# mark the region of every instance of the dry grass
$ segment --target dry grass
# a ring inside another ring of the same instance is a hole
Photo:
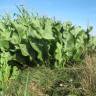
[[[85,67],[82,71],[82,75],[81,78],[82,76],[81,81],[81,85],[84,91],[85,95],[86,96],[96,96],[96,55],[87,55],[85,59],[85,63],[84,67]]]
[[[33,82],[30,82],[29,87],[30,94],[33,96],[33,95],[36,96],[45,96],[44,91],[43,93],[43,88],[41,88],[41,87],[37,85],[35,81],[31,81]]]

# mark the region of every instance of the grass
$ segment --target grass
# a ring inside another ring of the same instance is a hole
[[[11,80],[9,83],[8,88],[7,88],[4,96],[96,96],[96,54],[92,54],[94,55],[87,55],[84,61],[86,63],[79,65],[77,65],[75,66],[62,69],[51,69],[43,66],[34,68],[29,68],[21,71],[17,79],[18,80]]]
[[[96,55],[87,55],[85,59],[85,68],[82,73],[82,77],[81,82],[82,88],[84,89],[85,93],[86,96],[96,96]]]

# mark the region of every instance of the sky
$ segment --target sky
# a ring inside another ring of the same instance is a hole
[[[96,0],[0,0],[0,15],[4,14],[5,12],[9,13],[13,14],[11,13],[17,12],[16,4],[17,5],[24,5],[25,9],[26,8],[30,11],[37,12],[41,15],[48,16],[53,18],[55,15],[56,19],[63,21],[61,22],[66,21],[70,21],[75,25],[80,25],[84,27],[85,29],[87,26],[88,25],[92,25],[94,28],[91,34],[94,35],[96,35]]]

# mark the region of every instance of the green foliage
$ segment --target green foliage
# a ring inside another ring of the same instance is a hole
[[[17,51],[20,58],[28,57],[30,59],[26,60],[37,65],[44,64],[48,66],[50,65],[51,67],[51,63],[54,67],[59,67],[61,68],[65,66],[63,65],[70,62],[72,63],[76,62],[81,61],[81,56],[84,55],[86,47],[85,45],[89,35],[90,28],[85,31],[80,27],[77,27],[73,25],[69,22],[67,22],[63,24],[61,22],[52,20],[52,19],[45,17],[41,17],[32,15],[32,16],[23,8],[19,8],[20,14],[17,15],[16,19],[12,19],[8,16],[4,17],[1,21],[0,26],[1,24],[1,32],[0,30],[1,36],[1,49],[3,46],[4,50],[5,50],[12,53],[12,51],[14,55],[16,55]],[[20,64],[23,63],[29,63],[20,59],[19,61],[15,56],[14,59],[15,60],[17,60]],[[53,64],[52,63],[52,61],[54,61]],[[6,23],[7,21],[7,25]],[[87,43],[88,45],[88,42]],[[53,49],[55,50],[52,50]]]
[[[15,18],[11,18],[11,16],[7,15],[1,19],[0,20],[0,54],[1,58],[0,67],[0,77],[1,75],[0,82],[1,85],[2,81],[8,80],[8,77],[14,77],[14,76],[19,73],[16,70],[16,66],[21,69],[22,69],[26,66],[38,66],[43,65],[48,66],[52,68],[56,67],[57,68],[64,68],[66,64],[67,65],[72,65],[79,62],[79,63],[84,59],[82,59],[86,53],[86,52],[90,45],[91,47],[89,48],[96,49],[95,38],[93,42],[92,39],[90,36],[90,32],[92,29],[92,27],[87,28],[87,30],[82,29],[80,26],[75,26],[70,23],[71,22],[62,23],[59,21],[57,21],[47,17],[41,17],[37,15],[30,14],[22,7],[23,8],[18,8],[18,9],[20,13],[19,14],[15,14]]]
[[[5,89],[7,89],[8,87],[7,85],[8,85],[9,79],[16,79],[17,76],[18,76],[19,72],[18,70],[17,67],[14,67],[13,68],[12,67],[8,65],[8,61],[11,60],[12,58],[9,52],[5,52],[4,50],[0,55],[1,58],[0,58],[0,90],[3,90],[1,91],[3,96],[4,95]],[[11,73],[11,70],[12,70],[12,73]],[[10,78],[10,76],[12,77]],[[12,76],[11,75],[12,75]],[[1,93],[0,93],[1,94]]]
[[[94,37],[91,37],[88,45],[89,52],[90,51],[94,53],[96,53],[96,37],[92,36]]]

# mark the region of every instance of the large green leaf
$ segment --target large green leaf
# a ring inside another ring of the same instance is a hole
[[[26,44],[19,44],[19,46],[23,56],[29,56],[28,50],[27,49]]]
[[[58,41],[57,43],[57,47],[56,45],[57,49],[56,47],[56,53],[55,57],[56,59],[59,63],[60,65],[62,62],[62,58],[63,60],[62,55],[62,46]]]
[[[31,46],[38,54],[38,56],[37,56],[39,60],[43,61],[43,57],[42,50],[41,51],[39,46],[40,45],[38,45],[34,43],[30,42]]]
[[[0,38],[0,48],[7,49],[9,48],[9,41],[5,40],[1,40]]]

